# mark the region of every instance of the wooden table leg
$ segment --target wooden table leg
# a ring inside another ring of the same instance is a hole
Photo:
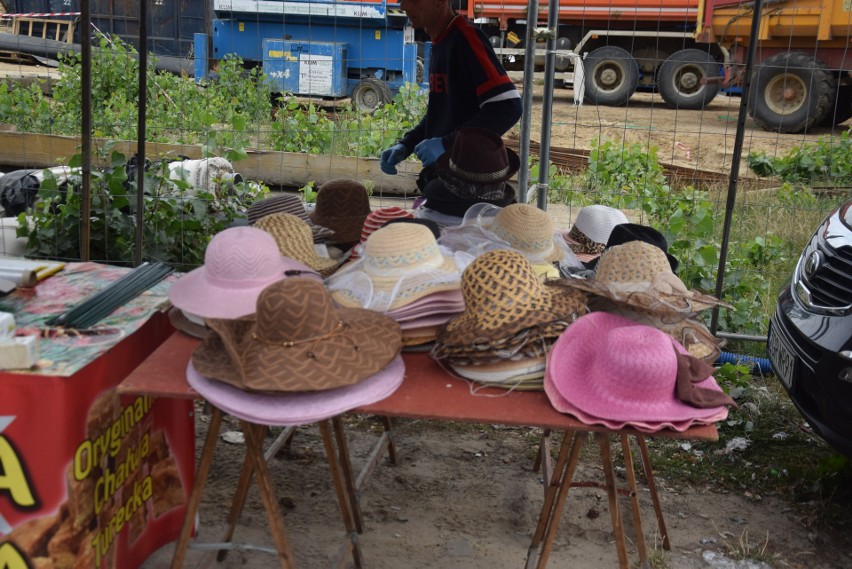
[[[345,482],[342,480],[341,469],[329,427],[329,420],[322,420],[319,424],[332,477],[341,513],[350,543],[351,550],[354,562],[357,568],[363,567],[363,561],[352,512],[350,510],[350,502],[347,495]]]
[[[295,560],[283,521],[283,515],[279,507],[272,484],[267,463],[263,454],[263,438],[261,434],[266,429],[259,429],[250,423],[240,420],[241,426],[246,438],[246,448],[247,458],[251,461],[262,500],[266,511],[271,533],[277,549],[282,569],[295,569]]]
[[[351,507],[352,517],[357,533],[363,533],[363,527],[360,509],[360,496],[355,484],[353,472],[349,453],[344,431],[340,417],[332,417],[332,424],[336,440],[339,459],[339,463],[341,467]]]
[[[628,569],[629,565],[623,528],[619,509],[618,498],[610,447],[609,438],[609,434],[603,433],[596,433],[600,449],[600,454],[605,477],[613,530],[615,537],[620,569]]]
[[[627,434],[622,434],[620,437],[626,473],[628,484],[632,515],[640,563],[644,563],[647,559],[647,550],[644,532],[642,525],[638,491],[629,438]]]
[[[207,434],[200,458],[195,482],[186,507],[182,528],[172,557],[171,569],[181,569],[185,560],[186,553],[196,516],[200,505],[201,497],[207,478],[222,421],[222,412],[214,406]]]
[[[383,416],[381,417],[384,428],[384,432],[388,438],[388,450],[390,463],[397,466],[398,456],[393,436],[393,432],[391,418],[387,416]]]
[[[532,468],[533,473],[541,468],[543,458],[548,455],[544,452],[549,449],[549,445],[551,430],[549,429],[545,429],[542,434],[541,440],[539,446]],[[544,478],[544,484],[546,488],[548,485],[548,472]],[[547,446],[547,448],[543,447]]]
[[[648,486],[650,491],[652,502],[655,512],[662,541],[663,549],[667,551],[671,549],[669,537],[665,523],[656,485],[655,478],[653,474],[652,466],[644,435],[636,435],[636,439],[640,450],[640,455]]]

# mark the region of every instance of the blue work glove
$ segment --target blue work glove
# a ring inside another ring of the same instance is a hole
[[[437,137],[435,138],[427,139],[422,141],[415,146],[414,152],[421,161],[424,168],[435,163],[439,157],[446,152],[441,137]]]
[[[389,175],[393,175],[397,174],[396,165],[406,158],[408,156],[409,152],[403,144],[399,143],[392,147],[383,151],[381,156],[380,167],[383,172]]]

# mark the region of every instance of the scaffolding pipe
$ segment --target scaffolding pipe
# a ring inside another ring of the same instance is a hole
[[[92,157],[92,52],[91,43],[88,33],[90,29],[91,19],[90,0],[81,0],[81,74],[81,169],[80,238],[80,255],[81,261],[90,261],[91,211],[91,179]]]
[[[145,208],[144,197],[145,168],[146,156],[145,148],[146,134],[147,92],[147,70],[148,58],[147,41],[148,37],[147,22],[147,6],[148,0],[142,0],[139,4],[139,42],[138,104],[137,149],[136,202],[136,214],[135,241],[133,265],[138,267],[143,261],[144,210]]]
[[[542,112],[541,141],[539,160],[539,168],[537,196],[537,206],[543,210],[547,209],[549,171],[549,161],[554,85],[556,39],[558,34],[559,0],[550,0],[549,5],[544,78]]]
[[[524,71],[522,93],[522,111],[519,146],[520,168],[518,174],[517,200],[521,203],[527,203],[527,197],[529,186],[529,160],[530,148],[531,114],[533,103],[533,90],[535,55],[535,32],[534,25],[537,20],[538,10],[538,0],[530,0],[528,7],[525,51],[524,62]]]

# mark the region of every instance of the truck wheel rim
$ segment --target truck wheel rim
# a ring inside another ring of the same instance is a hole
[[[764,91],[765,97],[765,102],[771,111],[779,115],[787,115],[795,112],[802,108],[807,99],[808,88],[802,80],[798,76],[781,74],[771,79],[768,83]]]
[[[703,86],[701,82],[702,73],[696,66],[684,66],[677,74],[675,78],[675,85],[680,93],[687,95],[693,95],[699,92]]]
[[[617,62],[604,62],[595,71],[596,84],[603,90],[608,91],[616,90],[623,83],[624,72],[623,68]]]

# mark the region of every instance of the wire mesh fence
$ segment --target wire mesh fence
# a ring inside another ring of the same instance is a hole
[[[393,177],[379,171],[378,156],[421,119],[429,90],[430,38],[410,24],[402,4],[380,1],[156,0],[145,5],[145,26],[140,27],[139,2],[34,2],[7,0],[0,35],[0,149],[3,252],[63,260],[84,258],[115,264],[133,264],[140,233],[142,258],[188,270],[203,262],[204,247],[213,234],[244,219],[247,206],[271,191],[299,191],[308,208],[318,185],[340,176],[360,181],[371,191],[374,205],[412,206],[420,164],[412,156]],[[689,286],[712,292],[723,269],[722,294],[735,308],[720,314],[719,331],[762,336],[776,296],[819,220],[851,194],[852,148],[848,133],[852,114],[852,57],[849,53],[852,11],[848,0],[709,1],[686,0],[560,1],[556,10],[539,1],[537,18],[530,19],[530,1],[455,2],[456,10],[483,31],[521,91],[532,91],[523,121],[504,136],[509,146],[530,151],[520,177],[520,196],[537,183],[536,198],[566,232],[581,206],[597,203],[618,207],[633,221],[660,229],[680,262],[679,276]],[[92,163],[90,174],[81,151],[83,114],[91,118]],[[81,37],[93,46],[90,61],[80,54]],[[90,204],[81,199],[85,179],[90,180]],[[139,132],[144,132],[144,159],[139,167]],[[84,89],[87,65],[91,71],[91,96]],[[81,219],[89,220],[89,239],[83,239]],[[143,197],[137,195],[139,172],[144,172]],[[140,82],[139,59],[148,60]],[[142,34],[146,57],[139,57]]]

